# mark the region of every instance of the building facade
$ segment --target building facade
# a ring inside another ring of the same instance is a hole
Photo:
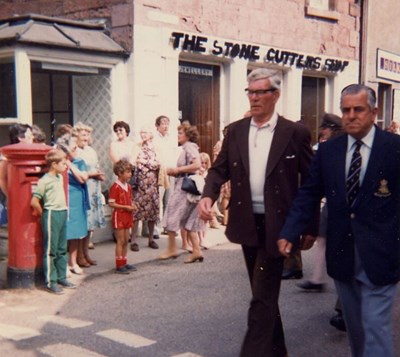
[[[9,124],[18,121],[39,124],[51,139],[55,127],[58,123],[84,121],[95,128],[94,146],[111,178],[111,171],[107,153],[109,145],[113,139],[112,124],[117,120],[127,121],[136,133],[144,126],[154,125],[154,119],[161,114],[170,116],[172,129],[185,119],[198,126],[201,135],[200,149],[210,153],[213,145],[220,139],[223,127],[241,118],[248,109],[248,101],[244,91],[248,72],[255,68],[266,67],[279,71],[282,79],[282,94],[277,108],[279,113],[294,121],[302,120],[310,129],[316,142],[320,120],[324,112],[339,113],[340,90],[345,86],[359,81],[360,34],[362,7],[358,0],[215,0],[211,1],[161,0],[116,0],[110,1],[34,0],[26,2],[8,0],[0,9],[0,64],[0,90],[4,99],[0,101],[0,145],[7,144],[6,133]],[[18,21],[6,20],[17,14],[21,15],[33,12],[40,15],[25,18],[24,33],[17,33],[10,40],[9,33]],[[43,23],[56,29],[58,33],[38,31],[30,32]],[[112,43],[103,44],[104,37],[92,37],[94,31],[99,31],[101,26],[104,35],[108,35]]]
[[[379,2],[368,0],[364,0],[362,18],[362,22],[361,60],[361,82],[373,87],[377,91],[379,112],[378,115],[378,125],[383,128],[389,127],[391,121],[395,120],[400,123],[400,42],[398,34],[398,27],[395,20],[400,17],[400,3],[392,0],[383,0]]]

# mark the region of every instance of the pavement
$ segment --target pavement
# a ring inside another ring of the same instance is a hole
[[[84,273],[81,275],[72,274],[71,281],[78,285],[88,278],[112,272],[115,270],[115,244],[111,237],[110,240],[95,244],[95,249],[89,251],[91,258],[97,261],[97,265],[89,268],[83,268]],[[135,265],[139,270],[141,264],[157,260],[159,255],[167,248],[168,238],[166,235],[160,235],[160,239],[155,240],[160,249],[153,249],[148,247],[148,238],[144,237],[138,237],[137,242],[140,248],[139,252],[133,252],[128,249],[128,263]],[[228,242],[224,234],[225,228],[223,225],[216,229],[208,229],[205,240],[202,245],[208,249],[212,249],[214,247]],[[8,261],[7,257],[0,257],[0,290],[14,290],[12,289],[7,289],[7,269]],[[177,236],[177,246],[181,248],[181,239]],[[179,249],[179,254],[188,254],[186,250]],[[28,290],[42,290],[34,288]]]

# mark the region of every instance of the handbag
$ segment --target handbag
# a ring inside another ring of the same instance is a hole
[[[137,167],[135,166],[132,170],[132,176],[129,182],[129,183],[131,187],[133,191],[134,190],[138,189],[139,185],[139,171]]]
[[[184,191],[194,195],[201,195],[201,194],[198,189],[195,182],[190,176],[186,174],[183,178],[181,189]]]

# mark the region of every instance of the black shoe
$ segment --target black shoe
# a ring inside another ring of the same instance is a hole
[[[304,282],[296,285],[302,289],[307,291],[322,292],[325,290],[325,284],[316,284],[309,281],[306,281]]]
[[[347,331],[345,322],[341,313],[338,313],[338,314],[332,317],[329,322],[330,322],[330,324],[338,330],[345,332]]]
[[[303,274],[302,270],[288,270],[284,269],[281,277],[283,280],[292,279],[299,279],[303,278]]]
[[[125,267],[128,271],[137,271],[137,269],[134,265],[128,264],[126,264]]]
[[[153,235],[153,239],[160,239],[159,235]]]
[[[125,266],[117,268],[115,272],[118,274],[126,274],[124,275],[130,274],[130,271],[125,267],[127,266]]]
[[[64,280],[57,281],[59,282],[57,283],[63,287],[63,288],[70,289],[76,289],[77,286],[66,279]]]
[[[51,284],[50,286],[46,286],[46,290],[51,293],[54,294],[59,295],[64,294],[64,292],[62,288],[56,284]]]

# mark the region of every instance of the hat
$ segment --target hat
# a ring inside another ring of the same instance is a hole
[[[331,114],[325,113],[322,118],[322,121],[320,127],[321,128],[341,129],[342,127],[342,122],[340,117],[334,114]]]

